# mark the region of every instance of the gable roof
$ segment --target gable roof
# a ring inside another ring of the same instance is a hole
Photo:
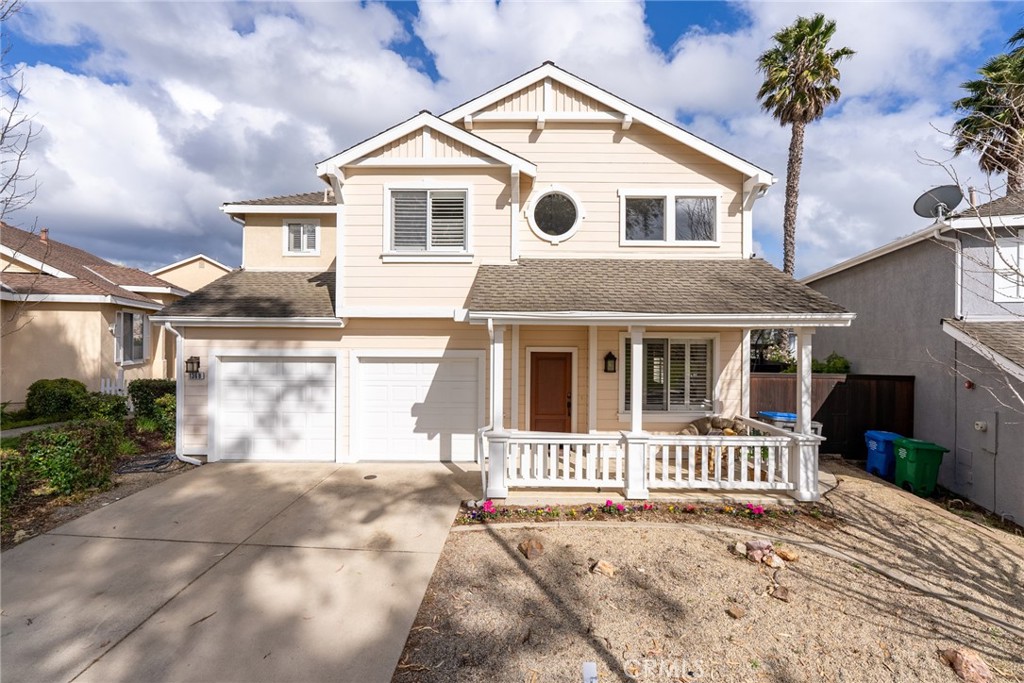
[[[149,272],[152,275],[157,276],[172,269],[194,262],[201,260],[227,272],[232,272],[232,268],[212,258],[200,253],[195,255],[178,261]]]
[[[533,177],[537,174],[536,165],[529,161],[487,140],[454,125],[424,110],[411,118],[320,162],[316,166],[317,174],[325,178],[334,168],[349,165],[385,145],[417,131],[428,128],[463,144],[484,156]]]
[[[952,218],[983,217],[1008,216],[1024,215],[1024,191],[1012,193],[972,208],[968,208],[955,214]]]
[[[271,320],[320,318],[337,322],[334,309],[336,276],[334,272],[264,271],[235,270],[193,293],[163,308],[156,316],[162,319],[177,320],[192,318],[266,319]]]
[[[559,82],[628,117],[704,154],[750,178],[756,178],[759,184],[772,185],[776,180],[771,173],[683,129],[678,126],[591,83],[563,69],[548,61],[540,66],[513,79],[480,96],[468,101],[441,115],[442,120],[452,123],[462,121],[506,97],[546,79]]]
[[[847,324],[854,316],[821,293],[797,282],[761,259],[726,260],[640,259],[523,259],[515,265],[482,265],[478,270],[467,304],[471,318],[497,318],[539,314],[543,317],[571,318],[573,314],[603,315],[607,317],[696,318],[709,321],[726,321],[731,318],[755,319],[818,320],[834,324]]]
[[[38,269],[39,273],[4,273],[0,276],[5,294],[27,297],[52,296],[91,296],[110,297],[118,303],[137,305],[146,308],[158,308],[159,304],[134,290],[159,291],[184,295],[184,291],[163,280],[137,269],[117,265],[81,249],[48,237],[45,241],[37,234],[0,222],[0,251],[14,260],[24,262]]]

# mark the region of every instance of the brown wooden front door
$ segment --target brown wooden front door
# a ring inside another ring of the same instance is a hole
[[[532,352],[531,357],[530,370],[531,374],[530,403],[530,429],[536,431],[559,432],[571,432],[571,405],[574,398],[572,394],[571,374],[572,354],[568,352]]]

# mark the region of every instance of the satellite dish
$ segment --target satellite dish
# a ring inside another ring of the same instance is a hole
[[[963,198],[963,193],[957,185],[946,185],[936,187],[927,191],[916,200],[913,207],[914,212],[921,217],[937,219],[941,220],[959,205]]]

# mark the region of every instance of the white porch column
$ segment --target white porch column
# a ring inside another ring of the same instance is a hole
[[[503,415],[504,409],[503,401],[504,395],[504,341],[505,325],[496,325],[493,329],[493,333],[491,341],[491,362],[490,366],[491,372],[490,378],[491,386],[491,422],[492,430],[499,432],[504,432],[504,419]]]
[[[796,372],[797,378],[797,394],[796,398],[797,410],[796,432],[802,434],[811,434],[812,407],[811,398],[812,376],[812,342],[813,328],[796,328],[797,342],[796,356],[797,364]]]
[[[818,501],[818,450],[819,440],[811,434],[812,406],[811,398],[812,378],[812,342],[813,328],[796,328],[797,342],[796,354],[797,358],[797,420],[791,446],[790,467],[790,480],[795,487],[791,494],[796,499],[802,501]]]
[[[510,434],[492,431],[486,434],[488,454],[487,477],[487,484],[484,493],[485,498],[492,499],[503,499],[508,497],[508,488],[506,474],[506,463],[508,455],[508,443]]]
[[[741,416],[750,417],[751,389],[751,329],[742,329],[742,342],[741,397]]]
[[[630,388],[631,428],[627,436],[626,452],[625,497],[629,499],[649,499],[645,468],[648,435],[643,432],[642,420],[643,408],[642,390],[643,384],[643,340],[644,328],[631,326],[629,331],[631,350],[631,383]]]
[[[597,326],[591,325],[588,330],[588,413],[587,417],[588,423],[588,433],[595,433],[597,430],[597,391],[598,365],[601,361],[598,359],[597,338]]]
[[[512,430],[519,430],[519,398],[520,384],[519,379],[520,375],[519,368],[520,346],[520,325],[512,325],[511,329],[512,333],[511,348],[509,351],[511,358],[510,415],[510,421],[509,428]]]

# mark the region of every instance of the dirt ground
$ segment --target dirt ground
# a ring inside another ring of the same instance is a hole
[[[529,527],[497,524],[456,528],[450,536],[407,642],[394,682],[486,681],[538,683],[580,681],[583,662],[595,662],[602,681],[900,681],[953,682],[961,680],[936,656],[939,649],[964,646],[981,654],[999,680],[1024,682],[1024,538],[963,519],[841,463],[825,464],[841,480],[824,505],[835,504],[837,524],[794,524],[753,530],[717,525],[712,517],[689,523],[651,524],[610,521],[584,524],[550,522]],[[770,571],[728,551],[735,541],[766,537],[800,555],[775,577],[790,590],[788,603],[770,595]],[[546,552],[535,560],[526,560],[516,547],[526,537],[540,537]],[[619,569],[613,578],[591,573],[590,567],[601,558]],[[738,619],[726,612],[736,606],[744,612]]]

